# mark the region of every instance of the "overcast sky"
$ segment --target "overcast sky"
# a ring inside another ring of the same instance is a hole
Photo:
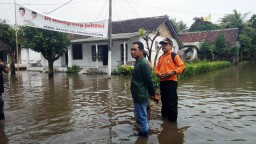
[[[113,21],[123,20],[128,19],[146,17],[158,16],[167,15],[171,18],[176,18],[177,21],[182,21],[189,26],[193,23],[193,17],[204,17],[211,14],[211,22],[216,23],[225,15],[233,13],[234,9],[243,14],[250,11],[250,15],[246,18],[249,19],[252,14],[256,14],[256,0],[113,0],[112,9]],[[109,0],[74,0],[69,3],[53,12],[48,15],[64,20],[71,21],[81,21],[85,22],[101,20],[108,19],[108,10]],[[47,13],[70,1],[71,0],[16,0],[16,2],[26,7],[35,11],[43,13]],[[14,0],[0,0],[0,19],[7,19],[11,25],[14,23]]]

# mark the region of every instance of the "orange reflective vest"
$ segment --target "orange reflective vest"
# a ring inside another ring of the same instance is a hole
[[[156,76],[157,74],[161,74],[172,73],[174,70],[176,73],[176,74],[168,78],[165,78],[159,80],[161,81],[165,81],[170,80],[177,81],[177,74],[181,74],[185,68],[185,66],[179,55],[177,53],[176,55],[173,60],[171,55],[172,51],[170,51],[166,54],[162,54],[164,55],[160,56],[157,64],[155,70]]]

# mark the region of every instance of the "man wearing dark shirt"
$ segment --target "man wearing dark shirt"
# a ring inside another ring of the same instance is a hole
[[[4,106],[4,102],[2,96],[3,91],[4,93],[4,88],[3,77],[3,73],[1,72],[7,73],[9,72],[9,68],[3,63],[2,59],[0,59],[0,120],[1,120],[5,119],[4,110],[3,111]]]
[[[145,137],[147,137],[149,134],[148,118],[147,113],[147,107],[150,96],[155,96],[155,90],[153,82],[152,73],[149,65],[147,60],[145,59],[143,55],[144,49],[144,45],[140,42],[134,42],[131,47],[131,56],[136,59],[136,64],[135,62],[133,73],[132,71],[131,88],[131,92],[134,103],[134,109],[135,117],[140,127],[139,131],[139,135]]]

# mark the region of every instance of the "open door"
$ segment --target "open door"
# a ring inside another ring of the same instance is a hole
[[[100,45],[99,48],[102,47],[102,50],[103,54],[102,52],[103,65],[108,65],[108,45]]]

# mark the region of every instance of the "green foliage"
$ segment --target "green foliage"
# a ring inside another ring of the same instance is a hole
[[[215,46],[216,52],[220,59],[221,60],[223,53],[226,47],[226,40],[223,33],[219,35],[218,35],[215,40]]]
[[[45,59],[54,61],[58,59],[61,56],[68,51],[68,47],[70,43],[70,38],[68,34],[64,33],[47,30],[30,27],[21,27],[20,32],[21,37],[22,35],[22,42],[23,46],[30,48],[37,52],[41,52]]]
[[[206,41],[205,41],[201,44],[200,49],[200,50],[203,54],[203,57],[206,61],[206,59],[210,59],[210,57],[213,61],[214,59],[214,54],[216,49],[214,44],[210,43]]]
[[[185,32],[188,30],[187,25],[182,21],[178,21],[177,23],[176,19],[170,19],[170,20],[173,25],[175,29],[178,33]]]
[[[111,72],[114,74],[119,75],[131,75],[134,67],[133,66],[123,65],[121,66],[117,66],[119,67],[115,70]]]
[[[256,28],[256,14],[255,14],[249,19],[251,20],[249,20],[251,27]]]
[[[239,39],[241,46],[241,50],[244,54],[248,54],[250,50],[251,46],[252,40],[251,38],[244,34],[240,34],[242,35],[239,35]]]
[[[16,73],[15,66],[15,62],[16,46],[16,33],[14,27],[13,27],[6,23],[8,22],[5,20],[0,20],[0,40],[2,41],[4,46],[7,50],[7,52],[9,56],[10,64],[11,74],[13,77]],[[18,46],[19,48],[19,45]]]
[[[211,71],[217,70],[227,67],[231,66],[231,63],[226,61],[216,61],[212,62],[202,61],[201,62],[188,64],[187,63],[185,64],[186,68],[186,69],[180,77],[182,78],[189,77],[199,74],[205,73]]]
[[[236,46],[237,45],[233,43],[231,46],[230,53],[232,56],[237,56],[239,52],[239,48]]]
[[[159,80],[160,80],[156,75],[154,71],[152,71],[153,81],[154,85],[156,88],[160,87],[160,83]]]
[[[225,17],[221,19],[220,27],[221,26],[223,28],[237,28],[239,29],[239,33],[243,33],[242,32],[246,25],[245,25],[244,21],[249,13],[250,12],[248,12],[244,14],[242,14],[235,9],[233,10],[233,14],[231,14],[224,16]]]
[[[138,32],[138,36],[140,37],[144,37],[146,34],[146,32],[144,28],[140,28]]]
[[[0,39],[3,43],[5,47],[6,47],[9,52],[14,52],[16,49],[16,40],[15,31],[14,27],[13,27],[6,23],[8,22],[5,20],[0,20]]]
[[[77,65],[73,65],[70,67],[68,67],[66,73],[71,74],[76,74],[80,71],[80,67]]]
[[[189,29],[189,32],[201,31],[214,30],[218,29],[219,28],[218,25],[214,24],[213,23],[208,21],[203,21],[205,20],[201,17],[202,18],[200,18],[197,17],[192,20],[196,20],[194,22]]]

